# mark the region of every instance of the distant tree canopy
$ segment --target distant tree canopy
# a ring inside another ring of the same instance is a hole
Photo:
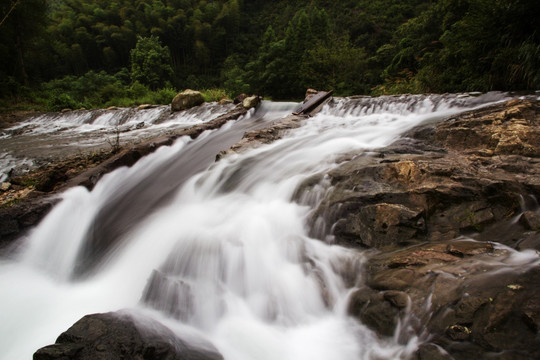
[[[108,86],[129,88],[136,82],[154,89],[172,86],[178,88],[200,88],[223,87],[233,95],[239,92],[255,92],[277,99],[300,98],[307,87],[333,89],[340,95],[410,92],[451,92],[475,90],[540,90],[540,2],[536,0],[348,0],[338,1],[318,0],[278,1],[248,0],[4,0],[0,7],[0,97],[21,97],[29,89],[50,88],[56,79],[106,73],[113,82]]]
[[[162,46],[158,38],[154,36],[146,37],[139,37],[135,48],[130,51],[131,63],[131,80],[138,81],[143,84],[149,86],[153,91],[166,85],[170,85],[170,80],[174,74],[171,65],[171,59],[169,49]]]

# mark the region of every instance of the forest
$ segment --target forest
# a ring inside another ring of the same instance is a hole
[[[274,100],[302,98],[306,88],[333,90],[338,95],[372,95],[406,93],[435,93],[473,91],[531,91],[540,89],[540,3],[536,0],[347,0],[340,1],[320,0],[273,1],[250,0],[4,0],[0,5],[0,108],[6,109],[24,105],[49,110],[101,107],[112,105],[127,106],[145,102],[168,103],[178,90],[189,88],[207,91],[209,99],[246,93],[255,93]]]

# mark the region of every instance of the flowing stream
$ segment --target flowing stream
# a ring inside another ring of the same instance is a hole
[[[263,103],[260,109],[217,130],[206,132],[197,139],[180,138],[172,146],[164,147],[142,159],[130,168],[121,168],[103,177],[91,192],[81,187],[71,189],[62,194],[63,201],[24,239],[20,239],[16,253],[0,262],[0,359],[29,359],[39,347],[54,343],[57,336],[86,314],[127,309],[154,317],[180,334],[194,334],[214,344],[227,360],[406,359],[414,352],[419,340],[413,337],[404,342],[393,338],[381,339],[346,313],[347,297],[354,288],[344,280],[343,274],[361,269],[363,254],[310,237],[307,225],[310,212],[328,189],[326,184],[321,184],[319,193],[298,194],[299,185],[310,177],[330,171],[344,154],[365,152],[388,145],[412,127],[506,98],[504,94],[488,94],[480,97],[445,95],[339,99],[276,142],[214,161],[216,154],[238,141],[246,130],[261,127],[291,113],[298,104]],[[69,131],[86,131],[88,125],[81,121],[79,126],[71,126]],[[142,118],[127,122],[149,122]]]

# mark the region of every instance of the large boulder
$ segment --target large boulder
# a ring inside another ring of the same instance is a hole
[[[209,342],[203,347],[193,346],[181,339],[168,328],[154,320],[149,318],[124,312],[115,313],[94,314],[85,316],[58,337],[56,343],[39,349],[33,356],[33,360],[97,360],[134,359],[203,360],[223,360],[222,356]]]
[[[171,111],[175,112],[176,111],[180,111],[184,110],[200,105],[205,102],[201,92],[188,89],[184,91],[177,94],[173,99],[171,103]]]
[[[246,97],[242,102],[242,106],[247,109],[250,109],[256,107],[260,102],[260,97],[256,95],[252,95],[254,96]]]

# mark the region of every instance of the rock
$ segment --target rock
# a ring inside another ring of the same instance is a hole
[[[111,106],[106,109],[108,111],[112,111],[120,109],[116,106]]]
[[[437,345],[432,343],[425,343],[421,344],[415,354],[415,358],[418,360],[455,360],[454,357],[450,356],[444,349]]]
[[[540,231],[540,213],[531,211],[525,211],[520,217],[519,222],[528,230]]]
[[[155,108],[159,105],[151,104],[142,104],[137,107],[138,110],[143,110]]]
[[[467,340],[469,339],[471,335],[471,331],[466,326],[458,325],[453,325],[449,327],[448,328],[446,332],[449,337],[453,340],[462,341]]]
[[[204,103],[204,99],[201,92],[188,89],[179,93],[174,97],[171,103],[171,111],[175,112],[176,111],[180,111],[184,110],[200,105]]]
[[[374,330],[379,334],[383,336],[391,336],[394,334],[397,324],[399,311],[387,301],[384,301],[384,296],[380,293],[374,292],[367,289],[360,289],[351,295],[348,309],[348,313],[358,318],[366,325]]]
[[[33,357],[34,360],[49,360],[60,359],[87,360],[129,359],[171,359],[223,360],[221,355],[211,344],[205,343],[204,348],[191,345],[181,339],[168,328],[154,320],[149,318],[124,312],[87,315],[77,322],[65,332],[60,335],[54,345],[50,345],[37,350]]]
[[[241,94],[237,96],[236,96],[234,100],[233,101],[234,104],[239,104],[243,103],[244,99],[248,97],[247,96],[246,94]]]
[[[360,246],[380,248],[409,240],[416,237],[418,233],[425,230],[424,226],[425,224],[422,220],[422,210],[413,210],[401,204],[397,204],[379,203],[380,204],[368,205],[360,208],[356,214],[351,214],[343,221],[338,221],[335,226],[335,234],[339,237],[355,237],[358,233],[357,242]]]
[[[385,300],[389,302],[395,307],[399,309],[401,309],[406,308],[410,301],[408,296],[405,292],[399,291],[391,290],[383,293],[383,296]]]
[[[260,102],[260,97],[256,95],[252,95],[254,96],[246,97],[242,102],[242,106],[246,109],[250,109],[256,107]]]
[[[534,212],[522,216],[520,224],[512,223],[511,217],[521,211],[519,201],[525,194],[540,195],[540,107],[537,102],[517,100],[468,112],[435,125],[424,126],[409,132],[405,138],[371,156],[353,156],[328,174],[331,181],[331,187],[313,215],[313,221],[324,219],[332,233],[317,236],[334,236],[337,243],[353,247],[387,249],[428,241],[432,242],[450,240],[464,235],[516,247],[520,243],[528,247],[535,247],[532,235],[523,231],[537,231]],[[307,183],[298,193],[309,192],[312,185]]]
[[[382,252],[370,257],[366,266],[367,287],[356,291],[351,297],[348,311],[380,335],[389,336],[394,330],[398,320],[405,321],[418,334],[429,334],[431,341],[429,348],[418,349],[416,358],[437,359],[481,357],[488,353],[508,354],[508,358],[535,359],[540,355],[538,328],[540,330],[540,284],[535,280],[540,274],[540,266],[534,262],[508,268],[505,264],[511,253],[507,250],[495,249],[491,243],[462,239],[414,246],[397,251]]]
[[[7,182],[2,182],[0,185],[0,191],[8,191],[11,187],[11,183]]]
[[[318,91],[314,89],[310,88],[309,87],[306,91],[304,102],[308,101],[310,99],[315,95],[319,92]]]
[[[234,101],[226,98],[222,98],[224,99],[219,100],[218,104],[221,105],[225,105],[230,104],[234,103],[232,102]]]
[[[141,129],[145,127],[145,122],[140,122],[136,124],[136,129]]]
[[[76,186],[83,186],[91,190],[102,176],[122,166],[131,166],[142,157],[151,153],[160,147],[171,145],[179,136],[188,136],[194,139],[205,131],[219,128],[230,120],[234,120],[246,114],[247,110],[240,105],[223,115],[204,123],[193,126],[165,136],[161,136],[123,149],[118,153],[103,152],[70,158],[64,161],[57,161],[25,175],[10,178],[13,187],[18,186],[17,194],[22,194],[26,183],[34,183],[37,191],[33,191],[24,198],[20,197],[15,201],[4,202],[3,195],[9,194],[11,190],[0,194],[0,249],[8,245],[30,227],[36,225],[60,199],[55,194]],[[112,244],[106,241],[96,246],[105,252]]]

